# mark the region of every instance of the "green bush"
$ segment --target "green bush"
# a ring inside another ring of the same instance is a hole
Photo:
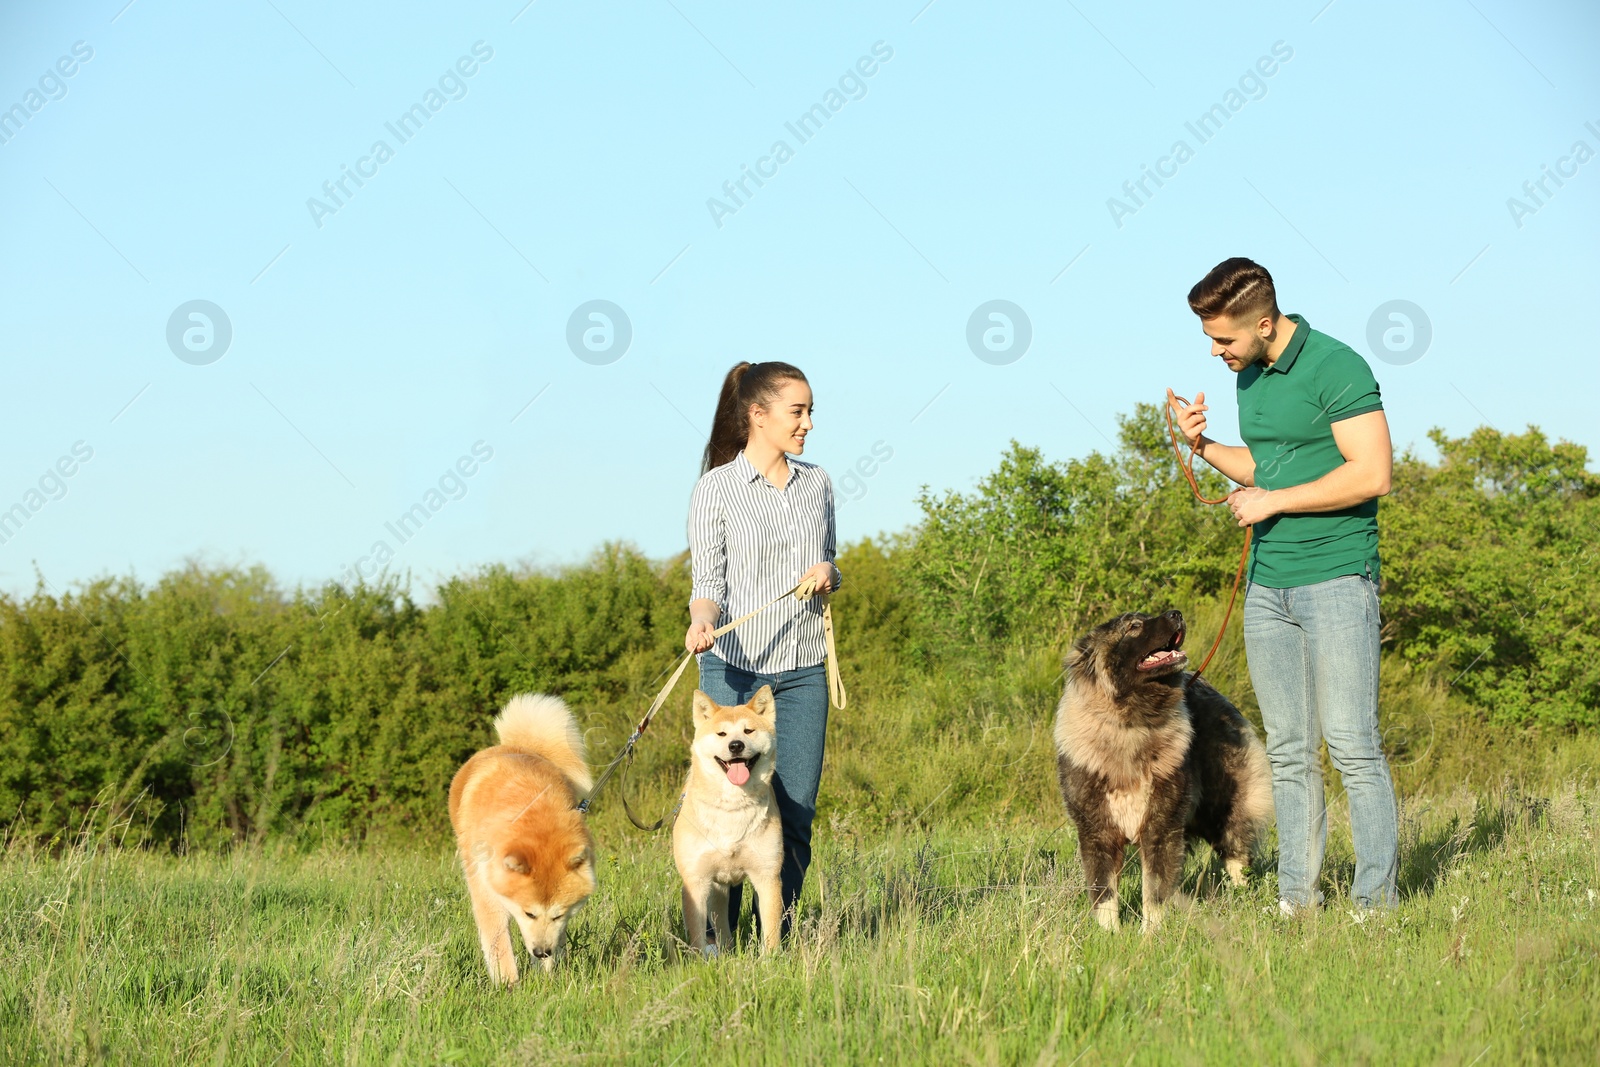
[[[1588,472],[1586,449],[1566,442],[1551,445],[1537,427],[1517,436],[1482,427],[1467,438],[1453,439],[1436,430],[1430,436],[1442,455],[1440,464],[1429,464],[1408,453],[1397,461],[1392,496],[1381,505],[1385,632],[1389,644],[1408,660],[1433,668],[1497,723],[1591,728],[1600,723],[1600,641],[1593,622],[1600,607],[1600,589],[1593,580],[1596,558],[1593,532],[1600,521],[1600,478]]]
[[[1236,568],[1243,535],[1225,508],[1204,507],[1196,503],[1172,456],[1159,407],[1140,404],[1132,417],[1119,420],[1122,447],[1114,457],[1095,453],[1063,463],[1048,463],[1037,450],[1013,443],[996,468],[972,493],[921,494],[922,518],[904,562],[907,581],[917,592],[917,651],[934,660],[962,648],[1011,645],[1020,649],[1058,644],[1061,636],[1127,610],[1155,610],[1228,590]],[[1214,499],[1225,494],[1227,482],[1199,463],[1202,492]]]
[[[444,835],[447,782],[462,760],[492,739],[488,720],[515,691],[560,692],[581,714],[596,765],[610,757],[681,652],[690,579],[685,555],[654,563],[627,546],[606,545],[584,564],[554,572],[515,572],[496,565],[444,582],[429,606],[414,604],[396,580],[286,592],[263,570],[183,568],[146,587],[129,579],[99,580],[58,597],[41,587],[23,601],[0,596],[0,810],[14,835],[45,843],[68,834],[96,807],[122,821],[127,839],[185,847],[325,836],[343,839]],[[1048,728],[1063,649],[1074,634],[1122,610],[1184,609],[1197,652],[1215,635],[1235,570],[1242,535],[1224,508],[1196,504],[1172,458],[1159,408],[1142,405],[1120,423],[1120,449],[1059,463],[1015,442],[972,492],[921,495],[922,518],[911,530],[845,547],[835,612],[851,707],[835,719],[824,815],[843,807],[869,821],[912,824],[932,813],[1035,810],[1050,803]],[[1600,517],[1600,483],[1580,446],[1482,429],[1462,440],[1434,433],[1440,462],[1401,456],[1391,496],[1382,502],[1386,744],[1418,774],[1459,772],[1468,744],[1516,758],[1519,730],[1591,731],[1600,717],[1600,650],[1592,622],[1600,612],[1590,531]],[[680,785],[692,670],[643,747],[632,787],[645,804],[668,806]],[[1210,677],[1255,718],[1236,611]],[[1203,491],[1220,497],[1227,483],[1206,471]]]

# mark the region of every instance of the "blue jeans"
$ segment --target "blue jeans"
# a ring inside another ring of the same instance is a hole
[[[774,787],[783,831],[784,849],[780,891],[784,912],[784,934],[788,931],[811,857],[811,834],[822,767],[829,701],[825,663],[773,674],[759,674],[735,668],[710,651],[699,654],[700,689],[718,704],[733,705],[747,702],[763,685],[770,685],[776,702],[777,748]],[[731,922],[737,926],[741,902],[741,887],[733,886],[728,897]]]
[[[1379,604],[1376,586],[1366,575],[1348,575],[1313,584],[1276,590],[1251,583],[1246,592],[1243,621],[1249,671],[1266,728],[1279,842],[1278,897],[1298,907],[1322,902],[1317,887],[1328,825],[1318,743],[1325,737],[1333,764],[1340,774],[1348,796],[1356,865],[1352,894],[1358,906],[1392,906],[1397,901],[1398,819],[1396,796],[1378,731],[1379,653]]]

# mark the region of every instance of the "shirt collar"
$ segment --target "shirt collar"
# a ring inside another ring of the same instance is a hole
[[[741,449],[730,465],[735,466],[737,475],[747,484],[758,479],[765,480]],[[786,457],[790,470],[790,482],[796,482],[801,476],[801,470],[805,465],[791,457]]]
[[[1305,343],[1310,330],[1309,325],[1303,317],[1297,314],[1290,314],[1286,317],[1296,323],[1296,329],[1285,350],[1265,371],[1289,372]]]
[[[742,449],[737,454],[733,463],[741,479],[747,483],[760,477],[760,474],[749,460]]]

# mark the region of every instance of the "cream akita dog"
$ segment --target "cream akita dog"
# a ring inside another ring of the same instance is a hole
[[[757,894],[763,954],[778,949],[782,911],[779,879],[783,860],[782,826],[772,783],[775,769],[776,711],[771,687],[763,686],[746,705],[721,706],[697,689],[693,701],[695,735],[691,750],[691,767],[681,808],[673,827],[673,855],[683,882],[683,908],[689,943],[698,952],[707,953],[706,922],[709,907],[718,946],[731,950],[733,942],[728,905],[729,887],[747,880]]]

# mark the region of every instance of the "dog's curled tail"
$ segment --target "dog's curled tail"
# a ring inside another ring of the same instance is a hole
[[[1239,777],[1237,803],[1243,819],[1254,831],[1258,843],[1263,840],[1274,816],[1271,766],[1263,743],[1252,728],[1246,728],[1247,749]]]
[[[593,780],[587,765],[584,740],[572,713],[559,697],[541,694],[520,694],[512,697],[493,722],[502,745],[539,756],[551,762],[569,782],[580,800],[592,790]]]

